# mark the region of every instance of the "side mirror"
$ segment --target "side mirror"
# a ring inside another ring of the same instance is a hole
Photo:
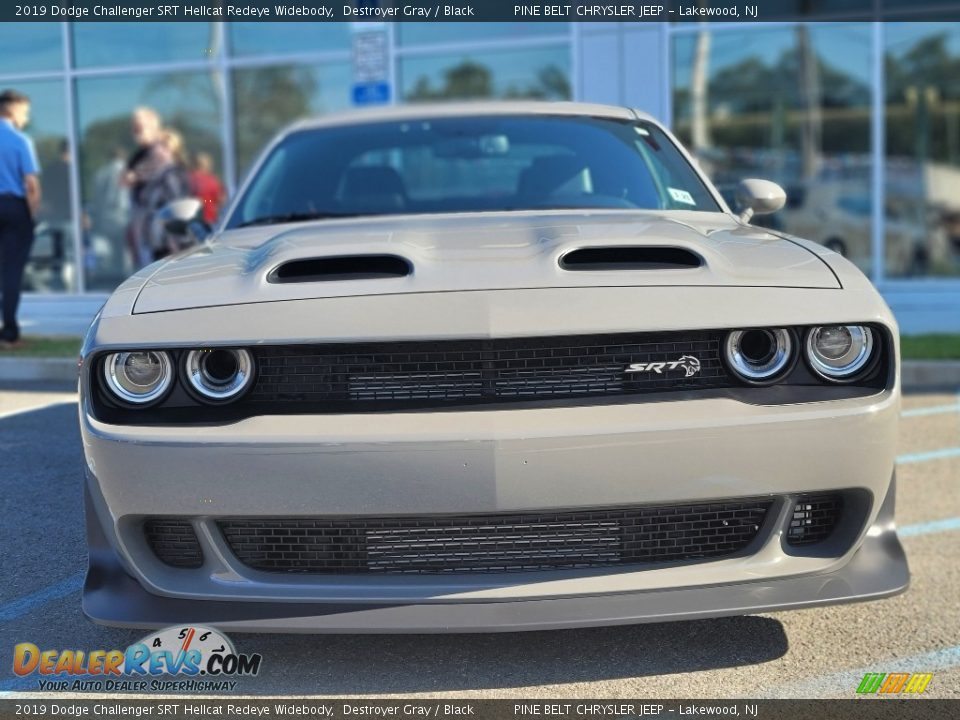
[[[210,228],[202,218],[203,203],[199,200],[191,197],[172,201],[159,210],[156,217],[163,225],[166,231],[174,235],[194,235],[199,242],[203,240],[210,234]]]
[[[752,178],[742,180],[738,185],[735,198],[741,212],[740,220],[747,223],[755,215],[768,214],[773,213],[782,208],[786,201],[785,191],[777,184],[766,180]]]

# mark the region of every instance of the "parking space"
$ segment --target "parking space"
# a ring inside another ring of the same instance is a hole
[[[499,697],[850,697],[865,672],[934,672],[927,696],[960,697],[960,395],[911,395],[905,399],[899,446],[897,514],[914,578],[909,593],[884,601],[739,618],[584,630],[463,636],[291,636],[235,635],[239,650],[264,655],[262,675],[241,682],[241,693],[309,695],[405,694]],[[36,681],[13,678],[9,661],[14,643],[30,641],[43,648],[123,648],[143,633],[97,627],[83,618],[78,597],[85,560],[80,493],[82,460],[75,401],[69,388],[41,386],[0,389],[0,545],[5,549],[0,585],[0,655],[4,655],[0,692],[22,692],[36,689]]]

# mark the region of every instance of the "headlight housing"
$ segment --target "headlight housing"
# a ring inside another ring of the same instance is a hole
[[[858,325],[832,325],[813,327],[807,332],[806,353],[811,369],[823,378],[834,381],[842,381],[852,378],[865,368],[873,356],[874,342],[873,331],[869,327]]]
[[[794,357],[791,332],[784,328],[755,328],[743,330],[733,330],[727,336],[725,347],[725,357],[730,367],[741,379],[753,384],[764,384],[773,380],[785,372],[789,367]]]
[[[251,355],[247,350],[241,349],[214,348],[210,349],[192,350],[187,353],[184,363],[185,375],[188,384],[201,400],[209,403],[228,402],[240,397],[251,385],[254,374],[254,363]]]
[[[104,359],[103,369],[106,386],[117,399],[129,404],[142,405],[153,403],[164,396],[172,384],[174,376],[172,364],[169,355],[163,351],[133,351],[110,354]]]

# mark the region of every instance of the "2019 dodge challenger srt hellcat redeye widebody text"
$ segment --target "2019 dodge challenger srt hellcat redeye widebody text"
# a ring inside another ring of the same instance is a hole
[[[113,626],[158,626],[189,621],[231,630],[330,632],[506,631],[709,617],[880,598],[904,591],[910,578],[893,519],[896,427],[900,402],[897,325],[876,290],[849,261],[819,245],[749,224],[750,216],[781,207],[784,192],[768,181],[744,179],[732,211],[672,135],[650,117],[630,109],[583,104],[530,103],[402,107],[299,122],[272,141],[207,242],[137,272],[114,292],[92,324],[82,351],[80,420],[84,445],[90,564],[82,600],[88,617]],[[167,208],[172,231],[190,221],[189,210]]]

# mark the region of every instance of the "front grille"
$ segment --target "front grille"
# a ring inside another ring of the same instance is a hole
[[[803,545],[821,542],[829,537],[838,523],[842,511],[843,501],[841,495],[823,495],[819,496],[802,496],[795,505],[787,535],[787,542],[791,545]]]
[[[722,331],[686,331],[682,332],[478,340],[284,346],[257,348],[258,378],[246,402],[310,404],[328,408],[347,407],[351,410],[417,407],[632,395],[652,392],[726,387],[733,384],[721,358]],[[631,372],[630,365],[662,363]]]
[[[257,570],[296,573],[448,573],[525,571],[601,567],[637,563],[693,561],[728,556],[745,549],[757,535],[771,503],[767,499],[672,506],[655,506],[559,512],[446,516],[337,519],[231,519],[217,523],[232,551],[242,563]]]
[[[188,521],[173,519],[156,518],[147,520],[144,524],[144,532],[148,544],[158,558],[167,565],[180,568],[197,568],[201,566],[203,561],[202,551],[193,527]]]

